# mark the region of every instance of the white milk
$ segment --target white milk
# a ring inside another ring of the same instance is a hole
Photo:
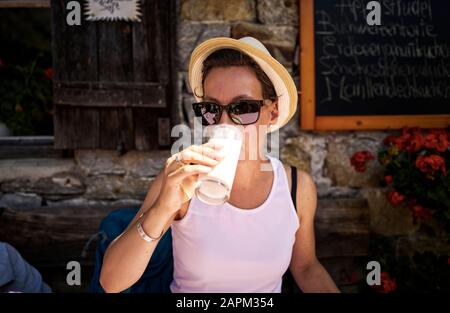
[[[198,184],[196,190],[196,194],[199,199],[208,204],[217,205],[226,202],[229,198],[235,175],[237,164],[238,163],[241,150],[242,140],[239,136],[234,136],[234,138],[211,138],[209,142],[217,143],[223,145],[221,152],[225,157],[215,166],[211,172],[199,178]]]

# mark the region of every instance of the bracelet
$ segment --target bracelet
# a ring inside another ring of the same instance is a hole
[[[139,221],[137,225],[137,230],[142,239],[143,239],[148,242],[156,241],[160,239],[163,236],[164,232],[164,228],[162,231],[159,237],[158,238],[154,238],[146,234],[141,224],[141,221],[140,221],[144,214],[143,212],[139,218]]]

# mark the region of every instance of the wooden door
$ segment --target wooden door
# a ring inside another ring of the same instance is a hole
[[[54,77],[54,104],[55,148],[62,149],[93,148],[127,150],[135,149],[140,150],[167,148],[170,144],[170,128],[176,122],[173,107],[176,99],[175,66],[176,19],[175,0],[141,0],[141,22],[112,21],[86,21],[83,15],[81,26],[69,26],[66,22],[66,1],[51,1],[52,16]]]

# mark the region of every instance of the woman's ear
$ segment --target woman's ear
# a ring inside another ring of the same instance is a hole
[[[269,124],[276,124],[279,115],[278,106],[278,102],[277,100],[272,103],[270,111],[270,120]]]

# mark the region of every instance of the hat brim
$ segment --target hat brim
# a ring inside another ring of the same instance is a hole
[[[201,96],[203,96],[202,77],[203,62],[210,54],[217,50],[224,49],[233,49],[238,50],[248,55],[256,61],[272,82],[278,97],[278,107],[279,115],[276,123],[269,128],[270,132],[274,131],[285,125],[292,117],[296,113],[298,96],[296,86],[291,76],[284,66],[279,63],[276,59],[257,48],[249,44],[235,39],[224,37],[220,37],[207,40],[198,46],[192,53],[189,66],[189,83],[194,94],[196,101],[201,101]]]

